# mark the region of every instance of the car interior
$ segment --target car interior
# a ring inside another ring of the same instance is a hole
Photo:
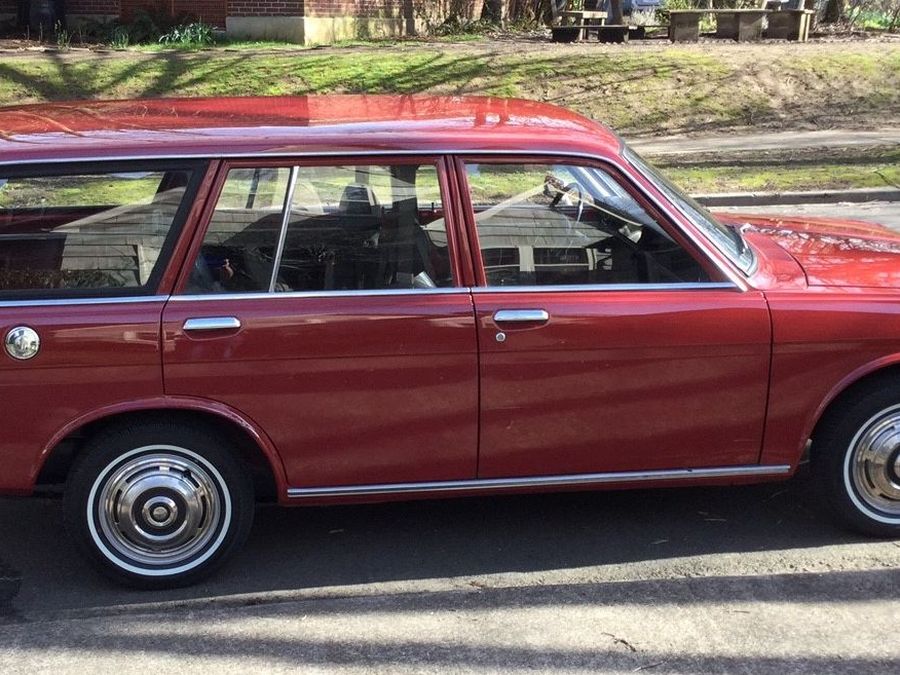
[[[386,167],[311,167],[307,175],[297,175],[277,273],[273,278],[284,212],[277,199],[262,207],[251,192],[241,208],[216,208],[187,286],[190,293],[231,292],[298,292],[346,290],[434,288],[453,284],[445,234],[435,239],[428,234],[436,229],[444,231],[442,204],[437,200],[423,203],[416,188],[416,179],[423,179],[423,168],[411,164]],[[259,191],[259,175],[242,181]],[[426,173],[434,173],[434,167],[427,164]]]
[[[621,187],[603,173],[582,167],[485,165],[468,165],[468,172],[479,237],[488,285],[576,285],[676,283],[709,281],[708,275],[695,259]],[[488,197],[491,185],[501,181],[512,182],[516,188],[515,194],[498,200]]]

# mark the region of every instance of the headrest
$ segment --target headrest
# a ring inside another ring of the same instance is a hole
[[[351,184],[345,187],[339,205],[339,210],[344,213],[359,215],[377,215],[379,211],[379,206],[377,198],[370,186],[361,184]]]

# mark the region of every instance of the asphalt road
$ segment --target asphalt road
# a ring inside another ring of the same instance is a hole
[[[869,202],[865,203],[807,204],[768,206],[714,207],[713,211],[727,211],[760,214],[787,214],[793,216],[817,216],[854,219],[882,224],[900,231],[900,202]]]
[[[117,588],[96,575],[76,553],[63,532],[59,501],[0,499],[0,672],[154,673],[207,671],[242,672],[541,672],[900,673],[900,541],[869,540],[838,529],[819,508],[808,478],[802,474],[789,482],[749,487],[582,493],[303,509],[260,508],[246,549],[210,581],[188,589],[149,593]],[[897,204],[776,207],[809,213],[886,220],[900,229]]]
[[[151,593],[122,590],[101,579],[78,557],[63,533],[59,503],[51,500],[0,500],[0,550],[3,558],[21,577],[21,589],[5,606],[0,633],[0,672],[190,672],[212,668],[222,672],[320,670],[334,667],[349,672],[516,672],[520,671],[633,672],[871,673],[900,671],[900,640],[895,639],[900,613],[900,542],[868,540],[838,529],[819,509],[806,476],[785,483],[746,487],[583,493],[306,509],[260,508],[247,549],[209,582],[189,589]]]
[[[673,154],[722,153],[769,150],[795,150],[815,147],[822,148],[865,146],[883,146],[900,145],[900,128],[894,126],[877,129],[857,130],[840,129],[822,130],[796,130],[743,134],[683,135],[629,140],[629,144],[638,151],[649,156],[657,156]]]

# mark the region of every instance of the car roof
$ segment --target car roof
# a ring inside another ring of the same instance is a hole
[[[326,96],[197,98],[69,102],[0,107],[0,163],[96,158],[203,156],[263,154],[374,152],[470,152],[474,151],[555,152],[606,156],[618,154],[622,141],[607,127],[561,107],[534,101],[485,97],[395,95],[330,95]]]

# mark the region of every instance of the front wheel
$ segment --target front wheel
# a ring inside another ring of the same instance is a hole
[[[892,381],[885,386],[865,392],[847,402],[826,419],[814,440],[812,459],[813,469],[829,503],[839,518],[856,530],[877,536],[900,537],[900,402],[900,388]]]
[[[79,546],[106,575],[129,585],[146,588],[172,587],[192,583],[207,575],[244,542],[252,522],[254,501],[252,483],[238,461],[229,452],[228,440],[211,427],[177,426],[160,422],[111,429],[94,438],[70,474],[64,497],[64,515],[68,529]]]

